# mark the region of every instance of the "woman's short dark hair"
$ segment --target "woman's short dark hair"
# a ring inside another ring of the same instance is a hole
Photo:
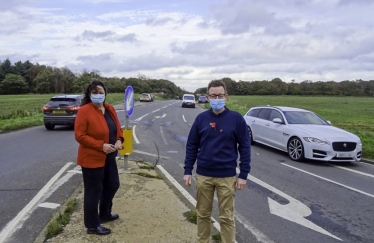
[[[212,80],[208,85],[207,89],[207,93],[209,93],[209,89],[212,87],[223,87],[224,89],[225,94],[227,94],[226,86],[224,82],[221,80]]]
[[[82,106],[91,102],[90,95],[92,92],[93,91],[97,91],[97,86],[102,86],[104,90],[106,97],[107,91],[103,82],[97,79],[93,79],[91,83],[89,84],[84,93],[84,97],[81,101],[81,106]],[[104,102],[105,104],[105,99]]]

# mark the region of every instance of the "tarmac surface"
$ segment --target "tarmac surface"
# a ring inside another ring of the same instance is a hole
[[[45,239],[46,227],[41,233],[38,238],[33,242],[38,243],[45,242],[68,243],[86,243],[90,242],[99,243],[141,243],[139,242],[160,243],[196,242],[197,225],[187,220],[187,215],[191,210],[195,210],[196,201],[184,188],[159,165],[154,169],[141,169],[139,163],[134,161],[129,161],[129,170],[123,171],[123,161],[117,161],[120,172],[120,179],[121,185],[113,201],[113,213],[118,213],[121,217],[117,220],[102,225],[111,229],[112,233],[108,235],[102,236],[87,234],[83,221],[83,183],[70,198],[77,198],[77,207],[71,215],[69,223],[64,228],[63,232],[53,238]],[[212,233],[219,231],[219,225],[212,217]],[[118,110],[123,109],[123,104],[114,106]],[[373,160],[362,159],[362,161],[374,164]],[[151,178],[154,176],[159,176],[163,179]],[[58,210],[63,211],[64,206]],[[136,101],[135,106],[140,104]]]

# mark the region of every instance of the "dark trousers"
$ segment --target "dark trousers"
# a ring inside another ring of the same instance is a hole
[[[84,223],[86,228],[95,228],[100,225],[100,221],[99,217],[108,217],[111,215],[112,205],[113,205],[112,201],[120,185],[117,165],[115,159],[110,159],[112,160],[107,160],[104,167],[96,168],[82,168],[83,179],[84,185]],[[98,211],[98,204],[99,206],[99,214]]]

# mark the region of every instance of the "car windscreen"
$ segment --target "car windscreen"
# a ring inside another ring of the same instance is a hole
[[[289,124],[301,124],[320,125],[329,125],[327,122],[314,113],[313,112],[293,111],[285,111],[284,114]]]
[[[194,100],[194,97],[192,96],[184,96],[183,99],[186,100]]]
[[[141,94],[142,97],[148,97],[150,95],[148,94]]]
[[[199,100],[206,100],[206,97],[205,96],[201,96],[200,95]]]
[[[51,99],[48,103],[49,106],[67,106],[76,105],[78,103],[78,99],[72,98],[67,98],[61,97],[63,98],[51,98]]]

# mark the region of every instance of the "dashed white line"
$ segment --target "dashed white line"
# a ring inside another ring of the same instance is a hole
[[[160,130],[161,136],[166,146],[167,145],[168,145],[167,141],[163,132],[163,129],[160,125]]]
[[[185,123],[186,122],[187,122],[183,114],[182,117]]]
[[[281,164],[289,167],[302,172],[316,177],[327,181],[332,183],[346,188],[357,192],[374,198],[374,195],[368,193],[354,188],[340,183],[334,181],[317,175],[295,167],[288,165],[284,163],[281,163]]]

